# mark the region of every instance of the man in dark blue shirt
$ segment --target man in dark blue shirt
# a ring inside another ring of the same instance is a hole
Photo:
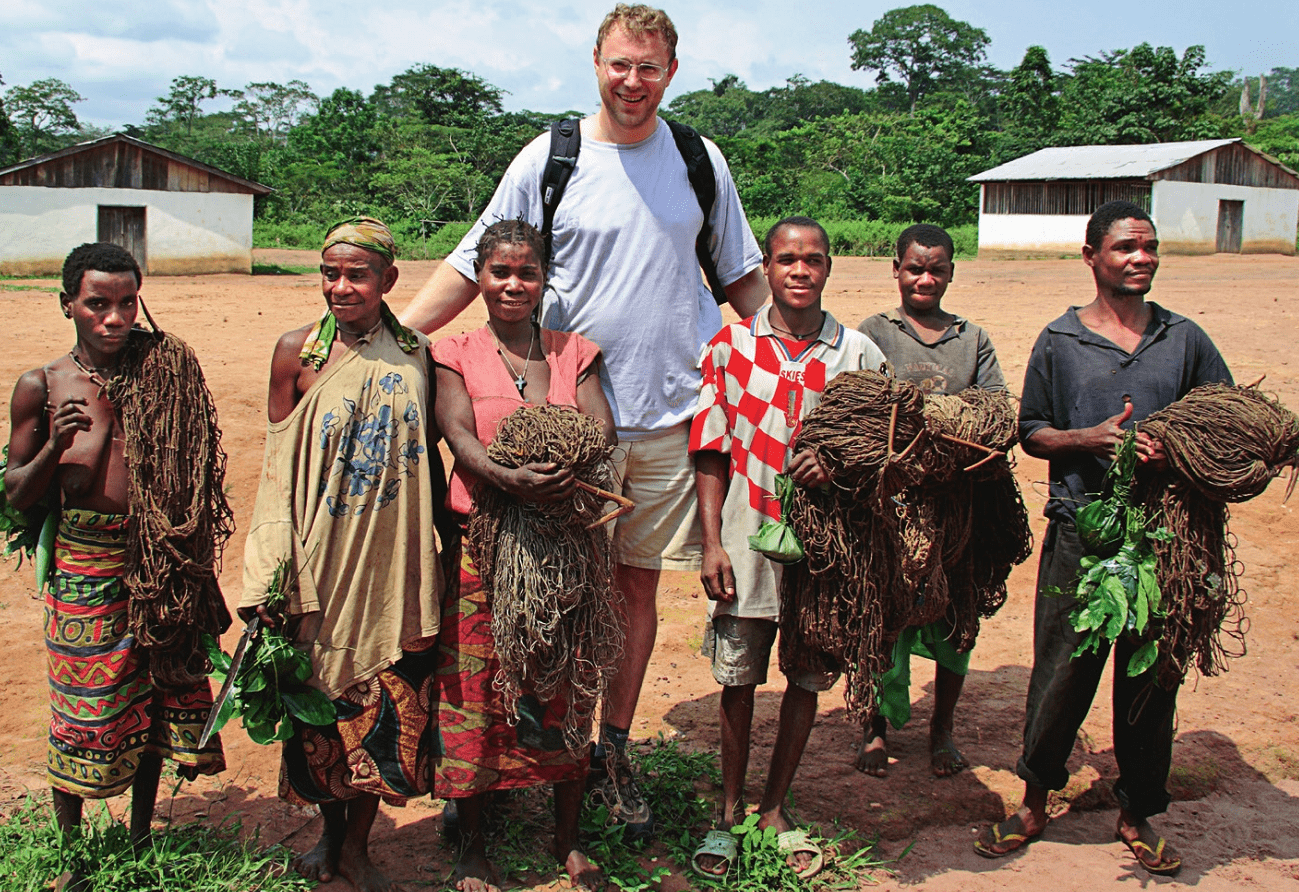
[[[1075,511],[1098,497],[1105,473],[1127,428],[1207,382],[1231,383],[1231,374],[1210,338],[1193,322],[1145,300],[1159,263],[1157,231],[1147,212],[1126,201],[1101,205],[1088,222],[1083,258],[1094,274],[1097,297],[1085,307],[1071,309],[1047,326],[1035,344],[1026,373],[1019,420],[1020,439],[1025,452],[1050,461],[1050,498],[1045,513],[1050,519],[1040,559],[1035,610],[1034,661],[1027,700],[1023,750],[1016,772],[1027,783],[1022,807],[1003,822],[986,828],[974,845],[979,854],[996,858],[1020,848],[1045,830],[1048,791],[1062,789],[1069,778],[1066,763],[1095,694],[1109,649],[1070,658],[1081,639],[1069,619],[1074,599],[1049,593],[1074,590],[1083,553],[1074,524]],[[1148,823],[1149,816],[1165,812],[1170,799],[1166,786],[1171,760],[1176,693],[1160,687],[1152,670],[1130,679],[1123,670],[1114,671],[1114,746],[1120,774],[1114,790],[1121,805],[1117,833],[1149,873],[1175,874],[1182,861]],[[1161,443],[1138,431],[1138,460],[1159,465],[1167,460]],[[1115,643],[1116,666],[1124,667],[1137,644],[1121,636]]]

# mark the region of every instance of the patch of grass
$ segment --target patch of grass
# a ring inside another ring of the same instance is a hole
[[[87,808],[82,830],[62,841],[50,807],[30,797],[0,825],[0,886],[9,892],[37,892],[48,889],[52,880],[78,864],[94,889],[101,892],[223,892],[230,890],[257,890],[261,892],[285,892],[313,887],[288,869],[292,853],[281,847],[260,848],[256,832],[242,840],[238,822],[220,824],[194,823],[155,833],[153,847],[137,856],[132,850],[126,826],[113,820],[101,802]]]
[[[33,291],[54,294],[58,294],[60,290],[57,286],[19,285],[12,285],[5,282],[0,282],[0,291],[9,292]]]
[[[1180,801],[1203,799],[1217,789],[1222,777],[1221,767],[1216,760],[1211,758],[1201,762],[1188,765],[1174,765],[1170,770],[1167,786],[1174,799]]]
[[[1270,782],[1274,783],[1280,780],[1299,780],[1299,755],[1293,748],[1277,745],[1273,745],[1262,751],[1257,762],[1257,768]]]
[[[252,263],[252,276],[267,275],[279,276],[294,275],[294,276],[315,274],[319,272],[318,267],[291,265],[283,265],[271,263]]]
[[[775,835],[756,830],[756,815],[744,824],[740,863],[724,881],[697,876],[689,865],[694,851],[712,822],[713,802],[703,794],[715,795],[721,780],[716,753],[688,751],[662,737],[632,746],[630,755],[642,789],[660,827],[657,839],[645,845],[625,840],[623,825],[610,825],[606,808],[585,808],[580,822],[582,850],[602,869],[612,888],[628,892],[649,892],[664,877],[673,873],[687,877],[691,889],[719,889],[752,892],[823,890],[855,890],[888,870],[871,856],[872,844],[860,844],[851,833],[836,827],[825,833],[818,827],[807,828],[810,837],[827,853],[825,870],[808,882],[797,880],[775,842]],[[563,874],[549,851],[553,832],[553,801],[546,787],[538,787],[509,796],[487,811],[488,854],[504,880],[525,885],[544,884]]]
[[[691,873],[691,882],[701,888],[731,890],[735,892],[767,892],[774,889],[783,892],[802,892],[806,890],[857,890],[863,885],[878,883],[876,873],[890,873],[884,863],[872,857],[873,843],[858,845],[853,832],[835,828],[829,834],[816,825],[805,828],[809,839],[822,850],[825,865],[817,875],[805,880],[799,879],[787,862],[788,854],[781,850],[775,828],[758,829],[758,814],[750,814],[744,822],[732,828],[739,846],[739,857],[727,877],[714,879]]]

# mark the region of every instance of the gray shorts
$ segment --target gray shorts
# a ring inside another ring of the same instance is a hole
[[[713,675],[717,682],[725,686],[743,686],[764,684],[767,680],[767,672],[772,648],[778,632],[778,622],[767,619],[718,614],[706,623],[702,651],[703,655],[711,658]],[[786,677],[789,682],[807,691],[818,693],[830,690],[838,679],[839,672],[801,671]]]

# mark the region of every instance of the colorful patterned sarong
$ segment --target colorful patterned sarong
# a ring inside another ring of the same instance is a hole
[[[64,508],[55,547],[55,570],[52,591],[46,595],[45,624],[52,714],[47,768],[53,788],[86,798],[105,798],[125,791],[133,782],[142,755],[154,754],[175,760],[186,777],[217,773],[225,767],[219,736],[200,752],[197,743],[213,702],[208,683],[179,692],[155,690],[149,676],[147,653],[137,647],[128,629],[128,593],[123,583],[127,516]]]
[[[502,696],[492,685],[500,666],[491,629],[491,613],[487,595],[468,551],[461,556],[458,594],[453,588],[444,603],[435,691],[438,708],[438,752],[434,774],[434,795],[440,798],[462,798],[493,790],[521,788],[542,784],[584,779],[590,758],[575,759],[565,750],[560,730],[566,706],[562,703],[540,704],[532,696],[521,699],[518,725],[509,724]]]
[[[407,799],[428,793],[432,736],[430,716],[433,675],[437,659],[436,638],[427,638],[408,645],[401,659],[371,678],[351,685],[333,702],[339,716],[335,724],[324,728],[294,723],[294,736],[283,743],[279,792],[281,799],[301,805],[348,800],[364,793],[375,795],[392,805],[403,806]]]

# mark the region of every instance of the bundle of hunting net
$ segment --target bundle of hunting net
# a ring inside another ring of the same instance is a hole
[[[105,384],[104,393],[120,414],[124,431],[130,515],[124,581],[129,594],[128,624],[137,642],[148,651],[151,677],[162,687],[180,688],[203,682],[212,669],[200,640],[203,633],[218,637],[232,622],[217,582],[221,553],[235,526],[224,491],[226,456],[222,450],[215,406],[194,352],[174,335],[133,331],[119,364],[119,373]]]
[[[803,542],[806,563],[784,570],[781,587],[781,666],[787,670],[818,669],[828,660],[844,670],[847,709],[858,716],[871,716],[876,708],[875,679],[891,666],[893,644],[904,629],[946,618],[957,649],[968,650],[975,642],[981,618],[991,616],[1005,602],[1009,569],[1027,558],[1032,544],[1027,514],[1005,453],[1017,437],[1016,409],[1009,394],[970,389],[954,396],[924,394],[912,383],[868,371],[841,374],[828,385],[819,406],[805,419],[795,449],[812,448],[832,478],[829,492],[798,489],[789,521]]]
[[[1156,573],[1166,614],[1159,650],[1158,678],[1168,689],[1179,685],[1192,666],[1207,677],[1224,670],[1226,658],[1243,655],[1246,623],[1243,608],[1245,596],[1238,583],[1243,567],[1236,559],[1228,523],[1227,503],[1244,501],[1260,495],[1285,466],[1292,469],[1285,497],[1293,490],[1299,453],[1299,418],[1274,399],[1252,387],[1211,384],[1195,388],[1183,398],[1144,420],[1139,429],[1162,442],[1168,457],[1168,470],[1140,478],[1135,498],[1145,506],[1152,528],[1165,527],[1172,537],[1152,543],[1158,562]]]
[[[552,462],[571,470],[581,484],[572,498],[553,502],[524,502],[496,488],[479,486],[468,526],[468,545],[492,604],[492,631],[501,668],[494,683],[504,696],[507,714],[515,717],[519,698],[530,693],[544,703],[559,697],[568,705],[562,729],[565,745],[577,756],[589,743],[593,715],[621,659],[623,645],[622,600],[614,585],[611,547],[606,527],[596,524],[602,517],[608,499],[590,489],[611,490],[610,453],[600,421],[570,409],[544,405],[521,408],[503,420],[487,452],[493,461],[512,469],[534,462]]]

